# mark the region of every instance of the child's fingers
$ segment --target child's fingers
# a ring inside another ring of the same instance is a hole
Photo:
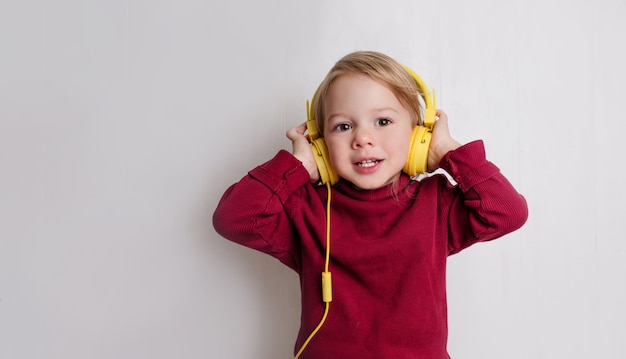
[[[298,126],[291,128],[287,131],[286,136],[293,142],[294,142],[303,137],[306,130],[306,123],[303,123]]]
[[[286,135],[289,140],[291,140],[293,149],[292,153],[302,161],[306,158],[311,150],[308,139],[305,135],[306,129],[306,123],[303,123],[298,126],[292,128],[287,131]]]
[[[451,137],[448,122],[448,116],[443,110],[437,110],[436,115],[438,119],[435,124],[429,151],[428,166],[429,171],[435,170],[438,166],[440,161],[446,153],[459,147],[461,143],[459,143]]]
[[[449,134],[448,117],[444,114],[442,114],[444,115],[439,117],[435,124],[434,131],[441,133]]]
[[[444,118],[447,120],[447,115],[444,110],[438,109],[437,109],[435,114],[439,119]]]
[[[287,131],[286,135],[292,142],[293,151],[292,152],[295,158],[299,160],[308,171],[312,182],[315,183],[320,180],[319,174],[312,150],[308,140],[305,135],[307,127],[305,122],[298,126],[291,128]]]

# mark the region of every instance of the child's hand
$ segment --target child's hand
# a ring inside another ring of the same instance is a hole
[[[461,146],[461,144],[452,138],[449,131],[447,114],[441,110],[437,110],[436,115],[438,119],[435,124],[432,134],[432,137],[429,150],[428,159],[427,170],[431,172],[437,169],[441,160],[448,152]]]
[[[286,135],[292,142],[293,149],[292,153],[303,165],[309,173],[312,183],[316,183],[320,180],[320,176],[310,143],[305,135],[306,127],[306,122],[296,127],[292,128],[287,131]]]

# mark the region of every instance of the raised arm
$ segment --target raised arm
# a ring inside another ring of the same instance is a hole
[[[293,157],[289,152],[280,151],[274,158],[252,170],[238,182],[232,185],[223,195],[213,215],[213,225],[218,233],[229,240],[271,255],[292,268],[296,269],[299,264],[296,236],[289,217],[289,212],[299,204],[300,198],[297,194],[306,185],[311,186],[308,172],[303,168],[302,163]]]
[[[441,167],[451,174],[458,185],[458,189],[449,200],[449,254],[453,254],[477,242],[492,240],[509,233],[519,228],[526,222],[528,215],[528,207],[525,199],[511,184],[494,164],[486,160],[484,148],[482,141],[474,141],[451,152],[442,159]]]

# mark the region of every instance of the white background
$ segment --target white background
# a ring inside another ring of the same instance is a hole
[[[626,4],[625,0],[330,1],[96,0],[5,0],[0,3],[0,358],[290,358],[300,318],[298,276],[274,259],[221,239],[211,227],[212,212],[226,187],[289,144],[283,133],[304,120],[306,101],[336,59],[355,50],[381,50],[416,70],[438,94],[438,105],[449,113],[452,134],[462,142],[484,138],[489,156],[528,200],[531,217],[522,229],[495,242],[478,245],[449,259],[450,354],[456,359],[626,358],[626,196],[623,165]]]

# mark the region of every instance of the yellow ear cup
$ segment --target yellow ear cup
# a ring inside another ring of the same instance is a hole
[[[330,159],[327,147],[324,140],[322,138],[318,138],[310,141],[313,153],[314,159],[315,159],[320,176],[320,179],[323,184],[330,183],[332,186],[338,182],[339,178],[335,171],[331,166]]]
[[[421,126],[415,126],[412,132],[411,141],[407,161],[403,169],[404,172],[411,176],[415,176],[418,174],[425,173],[427,170],[428,153],[432,135],[431,131],[427,127]]]
[[[317,125],[313,117],[312,111],[309,107],[309,104],[307,100],[307,115],[308,119],[306,123],[309,140],[310,141],[313,154],[320,175],[320,179],[323,184],[329,183],[333,185],[339,181],[339,177],[331,165],[329,153],[325,142],[323,138],[321,138]]]
[[[424,111],[423,124],[419,124],[413,129],[409,153],[406,164],[402,170],[410,176],[415,176],[418,174],[425,173],[427,170],[429,148],[432,136],[432,130],[436,121],[436,100],[434,91],[431,93],[423,80],[412,70],[408,66],[403,66],[406,71],[411,75],[421,92],[425,107]]]

